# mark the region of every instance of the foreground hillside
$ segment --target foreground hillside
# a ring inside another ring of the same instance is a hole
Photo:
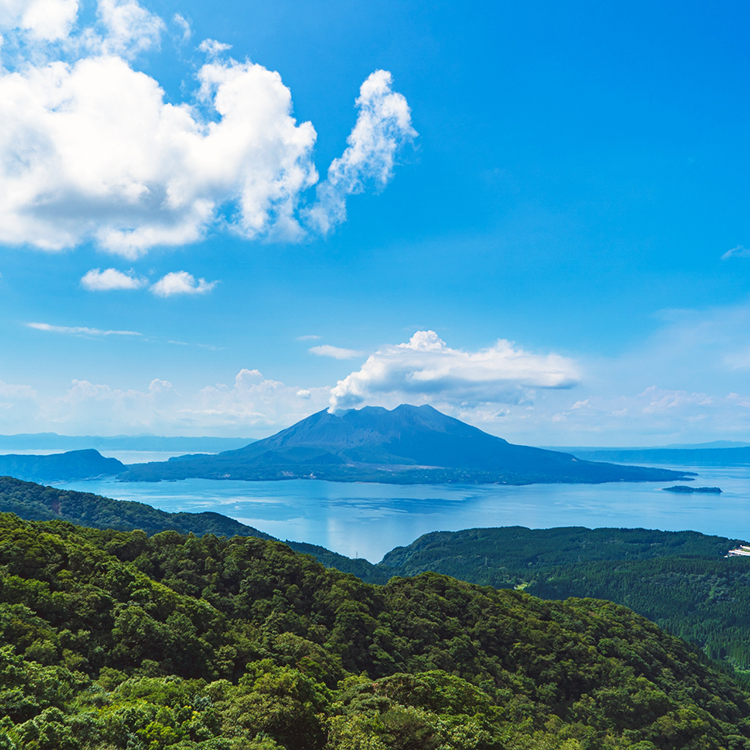
[[[89,527],[122,530],[139,529],[151,534],[166,530],[175,530],[181,533],[257,536],[268,539],[273,538],[256,529],[220,514],[212,512],[192,513],[171,513],[159,510],[147,504],[131,501],[120,501],[89,493],[62,490],[57,488],[20,480],[9,476],[0,476],[0,512],[13,513],[26,520],[63,520]]]
[[[711,658],[724,659],[740,670],[750,670],[750,557],[725,558],[726,553],[742,541],[690,532],[665,532],[641,529],[606,529],[564,528],[534,530],[518,527],[428,533],[407,547],[393,549],[371,573],[373,580],[397,570],[400,575],[413,575],[429,569],[479,584],[501,587],[521,587],[527,592],[546,599],[564,599],[570,596],[592,596],[626,605],[666,629],[701,647]]]
[[[309,554],[328,567],[353,574],[370,583],[386,584],[392,576],[410,576],[431,570],[473,583],[503,588],[521,588],[541,598],[595,597],[626,605],[669,631],[686,639],[711,656],[741,670],[750,670],[750,558],[724,559],[724,555],[742,541],[690,532],[666,532],[642,529],[588,529],[580,527],[531,530],[521,526],[429,533],[406,547],[395,548],[376,566],[363,559],[351,559],[310,543],[285,542],[294,549]],[[0,476],[0,509],[28,520],[62,519],[86,526],[124,530],[142,529],[151,534],[170,529],[186,533],[271,537],[258,530],[216,513],[167,513],[141,503],[114,500],[87,493],[66,491]]]
[[[747,695],[727,677],[701,662],[682,642],[624,608],[592,599],[545,602],[519,592],[478,587],[436,574],[394,579],[381,588],[327,568],[279,543],[253,538],[184,537],[172,531],[154,535],[85,529],[63,522],[29,523],[3,513],[0,524],[0,748],[125,748],[341,750],[396,748],[492,749],[555,748],[574,750],[601,748],[750,748],[750,706]]]
[[[336,415],[323,410],[268,438],[257,441],[243,448],[214,455],[181,456],[165,462],[131,465],[118,476],[122,481],[153,481],[193,478],[254,480],[274,480],[294,478],[314,478],[338,481],[363,481],[407,484],[452,482],[526,484],[538,482],[559,483],[596,483],[618,481],[669,481],[686,478],[686,474],[667,470],[601,463],[577,459],[570,454],[511,444],[427,406],[402,405],[390,411],[380,407],[366,407]]]

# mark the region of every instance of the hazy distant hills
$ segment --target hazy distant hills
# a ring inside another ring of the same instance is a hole
[[[117,459],[103,457],[97,450],[89,449],[49,455],[22,455],[18,454],[0,455],[0,476],[6,475],[30,481],[48,482],[53,481],[72,481],[117,475],[127,467]]]
[[[430,406],[402,405],[391,411],[378,407],[367,407],[338,414],[321,411],[274,435],[239,449],[214,455],[190,455],[159,462],[129,466],[119,477],[122,481],[154,481],[193,478],[259,480],[314,478],[338,481],[368,481],[392,483],[441,483],[452,482],[526,484],[538,482],[557,483],[596,483],[618,481],[671,481],[685,475],[674,471],[598,463],[579,459],[566,453],[515,445],[441,413]]]
[[[620,463],[637,463],[694,466],[738,466],[750,464],[750,445],[741,447],[731,447],[657,448],[623,449],[572,449],[571,452],[580,459],[590,461],[610,461]]]
[[[194,453],[198,452],[215,453],[238,448],[247,445],[253,439],[238,437],[220,437],[202,436],[198,437],[141,435],[135,436],[120,435],[116,436],[71,436],[52,433],[25,433],[13,435],[0,435],[0,450],[21,451],[38,451],[47,450],[70,451],[88,449],[95,449],[101,451],[139,451],[183,453]]]

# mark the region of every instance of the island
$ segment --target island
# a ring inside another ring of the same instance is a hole
[[[676,485],[673,486],[662,488],[665,491],[677,493],[692,493],[715,494],[721,494],[722,490],[718,487],[701,487],[703,486],[696,487],[684,485]]]

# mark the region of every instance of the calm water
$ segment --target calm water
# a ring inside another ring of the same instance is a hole
[[[403,486],[372,484],[348,484],[309,480],[257,482],[195,480],[155,483],[120,483],[112,481],[92,481],[58,484],[65,488],[96,493],[122,500],[137,500],[167,511],[216,511],[282,539],[315,543],[351,557],[358,556],[376,562],[394,546],[409,544],[419,536],[430,531],[513,525],[541,528],[577,525],[589,527],[641,527],[668,530],[691,530],[750,540],[750,467],[721,468],[697,468],[696,486],[721,486],[722,495],[677,494],[660,491],[664,483],[623,483],[599,485],[534,485],[519,487],[488,485],[427,485]]]

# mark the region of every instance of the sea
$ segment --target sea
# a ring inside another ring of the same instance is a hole
[[[345,555],[377,562],[394,547],[408,545],[420,536],[433,531],[453,531],[470,528],[519,525],[534,528],[569,526],[598,527],[637,527],[665,530],[690,530],[750,541],[750,467],[674,467],[664,467],[698,474],[690,485],[722,488],[722,494],[680,494],[662,491],[669,483],[614,483],[595,485],[541,484],[522,486],[492,485],[401,485],[295,480],[254,482],[190,479],[173,482],[135,483],[100,480],[57,483],[57,487],[100,494],[114,499],[140,501],[169,512],[216,511],[283,540],[313,543]]]

